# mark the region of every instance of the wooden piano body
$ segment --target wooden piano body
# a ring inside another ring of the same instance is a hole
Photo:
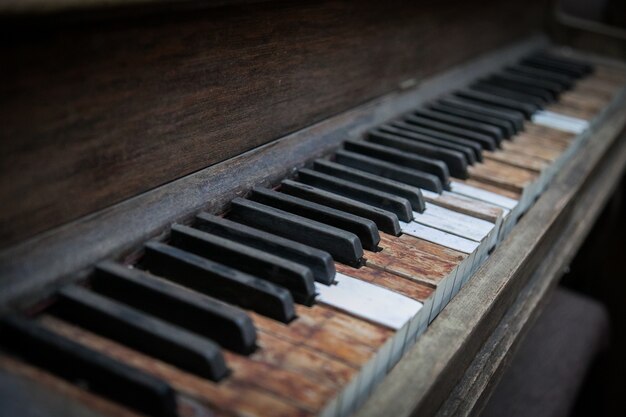
[[[25,308],[52,294],[59,286],[89,274],[94,264],[108,258],[132,260],[139,245],[149,239],[166,235],[172,222],[183,222],[202,210],[221,213],[234,197],[245,195],[255,185],[274,185],[316,157],[330,153],[346,139],[359,137],[363,132],[541,48],[554,48],[546,34],[551,29],[550,4],[542,1],[482,2],[298,2],[226,1],[206,5],[199,2],[96,2],[95,8],[71,0],[55,3],[32,1],[3,2],[2,10],[2,82],[0,104],[0,310],[3,314]],[[626,161],[626,95],[622,91],[595,121],[588,137],[557,173],[551,184],[471,279],[418,339],[356,414],[360,416],[395,415],[467,415],[479,412],[512,353],[587,234],[623,172]],[[85,393],[58,386],[59,392],[106,415],[120,410]],[[623,71],[623,63],[576,51],[576,56]],[[42,409],[52,400],[41,392],[32,399]]]

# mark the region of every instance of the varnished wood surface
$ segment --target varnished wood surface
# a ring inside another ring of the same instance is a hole
[[[439,2],[269,2],[123,20],[64,24],[38,20],[4,24],[0,50],[4,61],[0,71],[0,200],[10,202],[0,207],[0,248],[9,245],[234,156],[405,85],[412,85],[429,75],[531,33],[540,27],[544,1],[470,3],[454,0]]]
[[[450,407],[442,409],[442,415],[471,415],[489,383],[489,377],[481,378],[481,370],[492,372],[489,361],[478,358],[477,368],[464,380],[460,380],[481,347],[490,336],[532,274],[542,265],[551,271],[546,280],[554,280],[573,253],[600,210],[612,187],[620,177],[626,163],[626,147],[623,138],[618,139],[626,124],[626,95],[623,91],[605,118],[600,121],[574,159],[568,162],[549,188],[526,214],[508,237],[432,324],[429,329],[390,374],[357,415],[362,417],[386,414],[401,416],[416,415],[425,416],[434,415],[459,381],[459,385]],[[558,251],[564,248],[566,257],[546,256],[551,249]],[[593,201],[589,215],[584,204]],[[496,369],[507,352],[501,352]],[[505,333],[512,334],[510,322]],[[562,246],[558,242],[569,242]]]
[[[407,111],[452,89],[466,85],[470,81],[493,71],[535,49],[546,45],[546,39],[534,37],[486,55],[467,64],[457,67],[424,81],[419,87],[392,93],[252,151],[96,213],[90,216],[51,231],[24,243],[0,252],[0,274],[3,290],[0,294],[0,310],[26,304],[52,290],[60,279],[70,280],[75,272],[107,257],[120,256],[144,241],[164,231],[171,224],[204,209],[214,213],[224,210],[228,202],[256,185],[275,183],[292,172],[292,167],[302,166],[306,161],[327,153],[348,137],[357,136],[376,125]]]

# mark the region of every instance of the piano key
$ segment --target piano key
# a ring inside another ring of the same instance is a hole
[[[335,178],[329,175],[307,169],[301,169],[298,173],[298,181],[334,193],[389,211],[397,215],[400,220],[405,221],[410,221],[412,217],[412,210],[411,205],[407,199],[383,192],[370,187],[360,185],[356,183]]]
[[[357,216],[372,220],[376,225],[379,230],[394,235],[400,235],[400,227],[398,218],[394,213],[366,204],[323,190],[304,184],[289,180],[282,180],[280,191],[297,197],[339,210],[351,213]]]
[[[337,272],[336,280],[338,284],[331,286],[318,286],[319,296],[319,302],[323,303],[356,316],[392,329],[399,330],[421,309],[422,304],[387,289],[361,281]]]
[[[493,223],[497,229],[498,224],[509,211],[508,209],[489,203],[451,192],[446,191],[440,195],[429,196],[425,197],[427,202],[437,206],[443,207],[448,209]]]
[[[371,220],[351,214],[347,212],[338,210],[287,194],[274,191],[258,187],[256,186],[248,196],[250,200],[295,214],[351,232],[358,236],[365,250],[377,250],[377,245],[380,239],[376,224]]]
[[[589,122],[585,120],[563,115],[550,111],[541,111],[532,116],[533,123],[554,128],[560,130],[576,134],[579,134],[585,131],[589,126]]]
[[[479,219],[441,207],[427,202],[426,209],[423,213],[415,216],[414,221],[425,225],[431,227],[451,233],[478,242],[482,242],[494,228],[494,224],[484,220]]]
[[[521,104],[534,106],[539,110],[544,109],[547,103],[541,98],[528,94],[524,93],[502,86],[478,82],[476,82],[469,86],[470,89],[477,92],[490,94],[495,96],[514,101]]]
[[[524,129],[524,123],[525,119],[523,113],[516,111],[504,109],[475,102],[451,95],[444,97],[439,101],[443,104],[453,107],[471,111],[504,120],[513,125],[516,134]]]
[[[297,262],[310,268],[316,281],[328,285],[334,281],[335,269],[331,255],[324,251],[275,235],[220,217],[203,212],[198,214],[192,226],[202,231],[226,238],[269,253]]]
[[[337,270],[345,275],[371,283],[388,289],[422,303],[422,308],[419,312],[418,321],[412,324],[414,327],[410,327],[407,341],[409,344],[411,339],[422,333],[425,329],[431,313],[435,290],[435,286],[418,282],[414,280],[400,275],[394,272],[388,272],[383,269],[366,265],[359,268],[354,268],[339,264],[337,264]],[[393,237],[387,235],[387,239],[392,239]]]
[[[495,193],[487,190],[474,187],[473,186],[456,181],[452,181],[451,186],[451,192],[466,196],[505,208],[512,211],[517,205],[518,201],[512,198]]]
[[[562,65],[570,66],[579,68],[587,74],[591,74],[594,70],[593,65],[585,61],[561,55],[550,53],[544,50],[545,51],[540,51],[532,55],[530,58],[541,59],[558,63]]]
[[[295,318],[293,299],[290,293],[286,289],[261,279],[187,252],[180,249],[156,242],[148,242],[145,246],[145,253],[140,262],[140,266],[152,273],[199,292],[245,308],[249,308],[276,320],[287,323]]]
[[[243,356],[225,351],[226,360],[233,368],[233,372],[226,378],[218,383],[191,374],[147,356],[140,352],[51,316],[43,316],[40,320],[41,325],[50,331],[65,338],[70,338],[86,348],[105,354],[121,362],[130,364],[144,372],[169,383],[183,396],[197,399],[203,404],[209,405],[212,411],[218,415],[242,415],[260,417],[268,415],[279,415],[285,417],[296,415],[313,415],[310,405],[315,405],[319,408],[323,398],[329,398],[337,388],[324,381],[301,380],[306,374],[298,373],[257,359],[258,353],[248,356]],[[277,352],[281,357],[287,352]],[[291,346],[292,350],[298,350],[297,346]],[[271,350],[266,341],[265,348]],[[288,389],[296,386],[299,389]]]
[[[464,153],[454,150],[444,148],[439,146],[412,141],[378,129],[368,132],[366,140],[370,142],[409,152],[416,155],[430,158],[442,161],[447,165],[450,175],[460,178],[468,178],[467,169],[468,161]]]
[[[480,80],[472,85],[482,86],[487,89],[490,87],[496,89],[504,89],[519,96],[521,100],[524,100],[535,104],[542,107],[555,102],[557,98],[552,92],[536,87],[497,77],[498,78],[490,77],[491,78]]]
[[[327,251],[336,260],[351,265],[360,265],[363,254],[362,245],[358,237],[352,233],[271,207],[243,199],[237,198],[231,202],[231,210],[228,215],[230,219],[295,241]]]
[[[560,74],[562,74],[576,78],[576,79],[581,78],[588,73],[584,70],[571,66],[565,65],[561,63],[550,60],[546,60],[539,57],[528,57],[520,61],[521,64]]]
[[[423,196],[419,188],[362,171],[326,160],[319,159],[314,162],[313,168],[317,171],[359,184],[363,185],[407,199],[411,204],[412,209],[417,212],[422,212],[425,207]]]
[[[214,341],[223,347],[242,354],[249,354],[256,349],[256,331],[249,316],[243,311],[205,295],[190,291],[137,269],[132,269],[110,261],[99,264],[90,282],[92,290],[171,323]]]
[[[462,253],[471,254],[478,248],[479,242],[474,241],[457,236],[453,234],[429,227],[425,225],[415,222],[406,223],[402,222],[401,224],[403,233],[455,250]]]
[[[465,89],[463,90],[459,90],[454,93],[457,96],[474,102],[486,104],[492,106],[499,107],[504,109],[518,111],[524,114],[525,118],[530,119],[535,112],[540,109],[535,105],[527,103],[521,103],[515,100],[488,93],[481,92],[469,89]]]
[[[436,137],[439,132],[433,131],[435,135],[430,135],[418,132],[414,130],[420,128],[403,122],[395,122],[379,126],[379,130],[418,142],[441,147],[462,152],[468,163],[472,165],[478,160],[482,159],[481,150],[481,146],[472,141],[468,141],[462,138],[451,136],[447,138],[440,137]]]
[[[315,297],[315,291],[313,275],[309,268],[294,262],[248,246],[186,226],[178,224],[174,224],[171,229],[169,245],[173,246],[202,257],[265,280],[288,290],[295,301],[307,305],[312,305]]]
[[[434,175],[404,167],[400,167],[392,163],[380,160],[356,153],[343,150],[340,150],[335,153],[335,161],[340,164],[401,182],[434,192],[439,193],[443,192],[443,187],[438,177]]]
[[[489,116],[485,114],[467,109],[464,109],[448,105],[442,102],[429,103],[428,106],[431,110],[456,116],[483,123],[498,126],[504,133],[504,137],[508,138],[516,133],[515,126],[507,120],[502,119],[497,117]]]
[[[520,192],[515,191],[503,188],[496,185],[488,184],[477,180],[471,179],[465,180],[456,180],[455,182],[461,183],[477,188],[495,193],[499,195],[505,196],[512,199],[516,201],[521,201],[522,196]]]
[[[539,174],[545,171],[549,166],[549,162],[543,159],[528,155],[506,150],[501,150],[497,152],[486,152],[484,157],[490,160],[495,160],[513,166],[530,170]]]
[[[413,115],[433,120],[442,123],[476,132],[481,133],[490,137],[498,143],[503,139],[504,135],[502,130],[496,126],[472,121],[458,117],[449,115],[425,109],[419,109],[414,111],[413,110]]]
[[[521,193],[537,178],[537,175],[530,171],[491,160],[487,160],[481,165],[469,168],[471,178],[479,180],[483,182],[495,185]]]
[[[562,88],[568,90],[574,87],[575,80],[569,76],[528,66],[520,64],[510,66],[504,69],[505,72],[539,78],[555,82],[562,86]]]
[[[106,297],[77,286],[68,286],[57,292],[57,300],[47,312],[88,330],[106,337],[187,371],[214,381],[219,381],[229,373],[219,347],[212,341],[173,325]]]
[[[429,119],[413,115],[409,115],[403,119],[408,124],[426,128],[450,135],[460,137],[472,141],[481,145],[482,149],[493,150],[497,149],[498,142],[489,136],[481,133],[449,125],[449,124],[439,122]]]
[[[98,352],[89,349],[73,341],[50,332],[36,323],[16,316],[7,316],[2,319],[0,326],[3,346],[26,361],[66,380],[88,386],[89,390],[139,412],[157,416],[177,416],[176,398],[173,389],[165,382]]]
[[[542,91],[546,91],[550,93],[552,99],[556,99],[565,89],[558,83],[537,77],[528,76],[519,74],[514,74],[504,71],[492,75],[489,79],[490,81],[499,82],[503,85],[519,85],[529,87],[529,93],[538,89]]]
[[[470,268],[465,264],[473,259],[473,255],[469,255],[429,242],[405,234],[398,238],[383,235],[381,245],[384,249],[379,252],[368,254],[366,266],[400,276],[413,282],[432,287],[434,290],[431,310],[427,318],[430,322],[445,305],[447,299],[451,297],[454,282],[459,275]],[[359,272],[354,273],[358,276]]]
[[[368,143],[361,141],[346,141],[343,146],[346,150],[398,165],[403,167],[412,169],[435,175],[439,178],[443,187],[446,188],[449,181],[449,172],[447,167],[443,162],[415,155],[408,155],[405,153],[389,147]]]

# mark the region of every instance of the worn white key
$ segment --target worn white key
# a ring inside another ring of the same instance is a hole
[[[478,248],[479,243],[474,241],[457,236],[453,234],[429,227],[416,222],[400,222],[401,229],[403,233],[429,241],[463,253],[470,254]]]
[[[531,118],[532,122],[541,125],[567,132],[578,134],[582,133],[589,127],[589,123],[585,120],[563,115],[549,111],[537,111]]]
[[[451,184],[451,191],[454,193],[477,199],[509,210],[513,210],[517,206],[518,202],[517,200],[492,192],[468,185],[463,183],[452,181]]]
[[[327,286],[315,283],[318,294],[317,301],[331,306],[337,309],[398,331],[421,310],[422,303],[387,289],[340,273],[335,274],[336,285]]]
[[[414,221],[425,225],[457,235],[475,241],[480,242],[494,229],[494,224],[484,220],[480,219],[426,202],[426,210],[422,213],[418,213],[414,212]]]

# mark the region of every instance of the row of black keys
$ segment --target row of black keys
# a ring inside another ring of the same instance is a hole
[[[234,199],[227,219],[200,213],[193,226],[173,225],[169,243],[149,242],[135,270],[111,262],[99,265],[89,282],[90,289],[73,285],[59,291],[56,302],[46,312],[216,382],[229,374],[219,346],[241,354],[248,354],[255,350],[256,334],[251,318],[234,304],[286,323],[295,318],[294,301],[311,306],[315,297],[314,280],[328,286],[334,279],[334,260],[358,267],[361,263],[364,249],[377,250],[379,230],[399,236],[399,221],[411,221],[413,211],[424,211],[424,201],[419,188],[440,192],[448,185],[449,175],[465,179],[467,165],[482,160],[482,149],[494,150],[503,138],[509,138],[523,128],[523,120],[571,86],[575,80],[591,72],[589,65],[537,54],[502,72],[417,111],[400,121],[391,122],[369,132],[366,141],[348,141],[332,162],[318,159],[311,169],[299,170],[298,180],[284,180],[279,192],[256,188],[247,199]],[[68,379],[88,381],[90,389],[149,414],[175,414],[174,396],[167,384],[60,337],[16,315],[2,320],[3,345],[34,363]],[[204,294],[196,294],[145,273],[142,269]]]

